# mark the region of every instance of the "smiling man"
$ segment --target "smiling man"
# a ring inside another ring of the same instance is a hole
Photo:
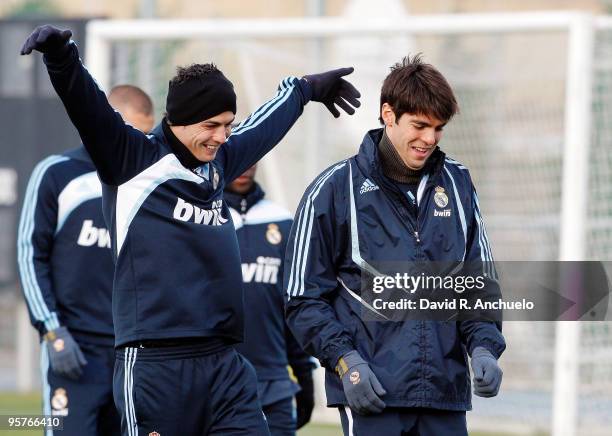
[[[361,295],[362,277],[393,275],[394,265],[416,262],[477,262],[479,267],[492,260],[476,194],[467,169],[444,154],[438,146],[443,128],[459,109],[451,87],[439,72],[416,56],[393,66],[381,87],[380,120],[385,128],[368,131],[357,154],[326,169],[307,189],[296,215],[285,260],[285,287],[290,298],[286,307],[287,322],[299,343],[326,367],[326,393],[329,407],[338,407],[345,435],[387,435],[456,436],[467,435],[466,413],[471,407],[471,391],[467,355],[471,355],[476,394],[485,397],[497,395],[502,373],[496,362],[506,346],[499,326],[491,322],[392,321],[379,317],[367,303],[368,288]]]
[[[321,101],[334,116],[340,116],[335,104],[350,114],[358,104],[359,92],[342,77],[353,71],[348,68],[283,80],[275,97],[256,110],[229,134],[236,110],[236,97],[232,83],[213,64],[197,64],[179,69],[169,84],[165,118],[148,136],[124,123],[80,61],[76,45],[70,40],[71,32],[47,25],[37,28],[26,41],[20,53],[42,52],[52,82],[95,165],[103,187],[104,214],[111,237],[115,268],[112,304],[117,356],[114,374],[114,398],[121,415],[123,435],[153,434],[170,435],[269,435],[257,396],[256,376],[252,367],[232,346],[243,339],[244,316],[240,257],[235,230],[223,193],[224,187],[272,149],[300,116],[308,101]]]

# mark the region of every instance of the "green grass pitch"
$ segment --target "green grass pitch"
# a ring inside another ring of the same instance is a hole
[[[40,413],[41,401],[39,393],[23,394],[19,394],[7,392],[0,392],[0,415],[19,414],[36,414]],[[332,424],[309,424],[298,432],[298,436],[343,436],[340,427]],[[41,430],[31,431],[22,430],[15,431],[0,430],[0,436],[41,436]],[[471,432],[470,436],[507,436],[500,433],[477,433]]]

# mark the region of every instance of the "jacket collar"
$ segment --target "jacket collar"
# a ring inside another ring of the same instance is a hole
[[[251,207],[264,198],[265,193],[259,184],[256,181],[249,192],[245,194],[240,194],[229,191],[227,188],[224,192],[224,197],[229,206],[236,210],[242,214],[245,214]]]
[[[379,181],[383,180],[391,184],[389,179],[385,176],[382,167],[379,154],[379,149],[378,145],[383,136],[384,128],[369,130],[363,140],[356,158],[357,163],[363,171]],[[439,147],[437,147],[427,161],[423,171],[423,175],[429,175],[429,180],[428,184],[437,180],[443,169],[445,158],[445,153],[441,151]]]
[[[151,133],[157,137],[162,138],[176,156],[181,164],[188,169],[192,170],[205,164],[207,162],[203,162],[197,159],[187,148],[174,134],[167,123],[166,118],[164,118],[156,128]]]

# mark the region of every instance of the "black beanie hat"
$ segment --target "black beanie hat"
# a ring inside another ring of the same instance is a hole
[[[166,104],[167,120],[173,125],[188,125],[197,123],[218,115],[223,112],[230,111],[236,114],[236,95],[232,84],[218,69],[203,74],[187,78],[179,82],[170,80]]]

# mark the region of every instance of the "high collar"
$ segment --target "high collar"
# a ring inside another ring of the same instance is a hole
[[[259,184],[256,181],[250,191],[244,194],[240,194],[230,191],[226,188],[224,192],[224,197],[229,206],[236,210],[242,214],[246,213],[251,207],[265,197],[265,193]]]
[[[181,164],[185,167],[192,170],[206,163],[198,160],[180,140],[175,136],[167,122],[166,118],[164,118],[161,123],[163,134],[172,151],[177,157]]]
[[[358,153],[356,157],[357,163],[362,169],[371,174],[376,178],[387,178],[382,167],[378,145],[381,141],[384,130],[383,128],[369,130],[364,137]],[[441,151],[439,147],[437,147],[429,158],[423,168],[423,175],[428,174],[431,180],[436,180],[443,168],[445,157],[445,153]]]
[[[378,145],[379,149],[379,157],[384,174],[395,182],[407,184],[418,184],[423,173],[423,168],[416,170],[411,169],[406,165],[393,144],[391,142],[385,130],[384,130],[381,140]]]

